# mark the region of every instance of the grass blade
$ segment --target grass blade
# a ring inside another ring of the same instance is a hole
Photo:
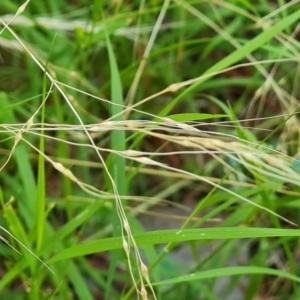
[[[209,228],[197,229],[173,230],[165,230],[149,232],[141,234],[136,234],[135,239],[139,246],[143,246],[166,243],[173,242],[180,242],[196,240],[206,240],[231,239],[273,237],[300,237],[300,230],[292,229],[253,228],[242,228],[244,227],[237,228]],[[59,253],[49,261],[52,262],[79,256],[81,256],[104,251],[113,250],[122,248],[122,241],[121,237],[113,237],[115,238],[110,238],[92,241],[73,246]]]
[[[201,280],[213,278],[218,278],[228,276],[243,275],[260,274],[267,275],[271,275],[279,277],[284,278],[300,283],[300,279],[299,277],[284,271],[275,269],[269,268],[250,266],[243,267],[229,267],[210,270],[184,275],[176,278],[171,279],[153,283],[153,285],[163,285],[174,284],[196,280]]]

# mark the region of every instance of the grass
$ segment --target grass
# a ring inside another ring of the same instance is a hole
[[[297,299],[300,295],[298,262],[300,190],[299,147],[299,18],[299,1],[258,1],[254,4],[250,1],[124,1],[106,2],[96,0],[88,5],[83,1],[68,2],[55,0],[48,2],[32,1],[1,2],[0,53],[0,140],[1,236],[0,295],[8,299],[177,299],[179,294],[182,299]]]

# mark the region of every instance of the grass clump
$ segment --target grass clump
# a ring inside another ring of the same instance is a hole
[[[24,3],[1,2],[0,47],[1,51],[0,86],[1,151],[0,178],[2,214],[0,218],[1,234],[0,294],[11,299],[173,299],[180,295],[181,299],[253,299],[260,297],[277,297],[281,299],[294,299],[299,296],[298,257],[299,166],[298,73],[299,53],[299,1],[258,2],[254,5],[248,1],[144,1],[94,2],[88,6],[83,2],[52,1],[47,3],[32,0]]]

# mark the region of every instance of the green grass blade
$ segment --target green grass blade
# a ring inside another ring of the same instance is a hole
[[[200,280],[212,278],[216,278],[228,276],[243,275],[260,274],[267,275],[271,275],[279,277],[284,278],[300,283],[300,279],[299,277],[284,271],[268,268],[262,267],[248,266],[243,267],[229,267],[210,270],[203,271],[195,273],[185,275],[167,280],[162,281],[153,283],[153,285],[160,285],[175,284],[184,282],[188,282],[196,280]]]
[[[117,64],[116,60],[110,40],[108,35],[106,35],[106,40],[110,66],[111,78],[111,96],[112,98],[111,113],[114,120],[120,121],[124,120],[123,114],[120,114],[123,110],[123,101],[122,86]],[[126,195],[127,189],[126,181],[125,164],[125,160],[123,157],[113,154],[112,157],[112,166],[111,170],[113,175],[113,178],[120,194],[122,195]],[[125,132],[121,130],[112,130],[111,135],[111,149],[119,151],[123,151],[126,150]],[[119,114],[121,115],[114,117],[113,116]]]
[[[94,300],[94,298],[91,293],[89,288],[84,278],[77,267],[72,261],[68,266],[68,276],[71,282],[78,297],[78,299],[83,300]]]
[[[122,112],[123,98],[122,85],[116,60],[109,36],[107,31],[106,33],[106,44],[109,58],[111,83],[111,100],[112,98],[111,113],[112,117]],[[112,154],[110,158],[110,170],[118,192],[120,195],[127,195],[127,188],[125,166],[125,159],[122,157],[115,154]],[[111,149],[118,151],[123,151],[126,149],[125,132],[117,130],[112,130],[110,135],[111,141]],[[108,273],[106,296],[109,295],[113,279],[115,276],[116,269],[120,256],[119,252],[114,251],[111,256],[111,260]],[[120,220],[119,218],[117,204],[115,204],[113,212],[112,225],[113,223],[113,232],[114,236],[118,236],[120,233]],[[123,120],[124,116],[121,114],[114,118],[114,120]]]
[[[199,120],[205,120],[210,119],[223,118],[228,117],[228,115],[222,114],[215,114],[197,113],[183,113],[179,114],[175,114],[167,116],[169,118],[175,121],[181,122],[185,122]]]
[[[46,199],[45,201],[46,193],[45,166],[45,161],[44,156],[40,153],[45,153],[45,146],[44,133],[43,126],[45,118],[45,105],[42,106],[41,121],[41,126],[42,128],[40,138],[40,144],[39,148],[40,152],[38,159],[38,168],[37,191],[37,199],[36,203],[37,205],[36,209],[37,223],[36,222],[37,238],[36,242],[37,244],[37,251],[38,253],[42,245],[44,236],[45,220],[45,211]],[[46,83],[47,79],[44,75],[43,86],[42,99],[45,99],[46,95]]]
[[[182,230],[168,230],[154,231],[136,235],[135,238],[137,245],[142,246],[174,242],[180,242],[197,240],[235,239],[248,238],[277,237],[300,237],[300,230],[292,229],[252,228],[245,228],[241,227],[225,228],[219,228],[188,229]],[[73,246],[59,253],[49,261],[53,262],[74,257],[86,255],[99,252],[118,249],[122,248],[122,244],[121,237],[113,237],[115,238],[110,238],[86,242],[78,245]]]

